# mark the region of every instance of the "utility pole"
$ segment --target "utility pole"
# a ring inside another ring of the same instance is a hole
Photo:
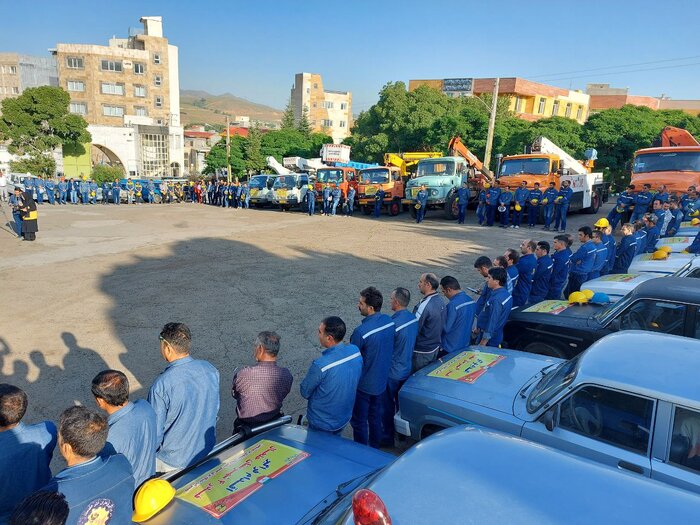
[[[226,152],[227,174],[227,182],[231,184],[232,178],[230,160],[230,126],[229,117],[227,114],[226,119]]]
[[[484,167],[489,168],[492,151],[492,147],[496,117],[497,104],[500,78],[498,76],[495,80],[492,98],[492,104],[490,114],[488,129],[486,146],[485,150]]]

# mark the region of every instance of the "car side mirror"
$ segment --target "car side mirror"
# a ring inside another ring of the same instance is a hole
[[[560,408],[558,404],[549,409],[543,414],[542,418],[542,422],[547,430],[551,432],[555,428],[559,418]]]

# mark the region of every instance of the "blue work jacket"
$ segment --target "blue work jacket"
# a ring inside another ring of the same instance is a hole
[[[363,368],[358,390],[370,395],[377,395],[383,393],[386,389],[387,380],[393,354],[395,325],[393,321],[388,315],[378,312],[364,318],[359,326],[353,332],[349,342],[359,348],[363,359]]]

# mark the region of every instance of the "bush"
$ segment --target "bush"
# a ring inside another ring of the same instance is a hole
[[[91,178],[96,182],[100,184],[104,182],[111,182],[124,177],[124,172],[123,168],[115,166],[102,165],[98,165],[93,167]]]

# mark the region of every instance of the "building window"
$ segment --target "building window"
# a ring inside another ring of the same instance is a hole
[[[333,127],[333,122],[332,120],[324,119],[322,121],[322,127]]]
[[[111,83],[101,82],[101,92],[102,94],[123,96],[125,93],[124,84],[120,83]]]
[[[156,124],[159,125],[163,125],[163,119],[156,119]]]
[[[148,115],[147,110],[147,108],[143,106],[135,106],[134,108],[136,116],[145,117]]]
[[[312,104],[313,108],[317,108],[317,104],[316,102],[312,102],[314,103]]]
[[[123,117],[124,113],[124,108],[120,106],[113,106],[105,105],[102,106],[103,110],[103,115],[113,117]]]
[[[80,102],[71,102],[69,106],[69,109],[70,113],[81,115],[86,115],[87,111],[87,107],[86,103]]]
[[[341,120],[340,122],[339,120],[339,127],[341,128],[345,128],[346,126],[346,122]]]
[[[5,74],[5,67],[4,65],[0,65],[0,74]]]
[[[141,171],[142,175],[147,177],[162,176],[168,173],[169,146],[168,135],[164,134],[157,134],[147,133],[139,135],[141,166]]]
[[[16,87],[12,87],[12,94],[16,94],[14,95],[20,94],[20,88],[15,86]]]
[[[310,92],[310,88],[307,87],[306,89],[306,93],[309,94]]]
[[[571,116],[572,109],[572,105],[571,103],[567,103],[565,111],[565,117],[570,118]]]
[[[555,100],[552,107],[552,116],[556,116],[558,115],[559,105],[560,104],[558,100]]]
[[[540,114],[544,114],[545,108],[545,100],[544,98],[540,98],[538,109],[538,113]]]
[[[581,120],[582,116],[583,106],[579,106],[578,110],[577,111],[577,120]]]
[[[69,91],[84,92],[85,90],[85,83],[82,81],[74,81],[68,80],[67,85],[68,92]]]
[[[520,97],[516,97],[515,110],[515,112],[520,113],[522,112],[523,99]]]
[[[9,74],[14,75],[18,74],[17,73],[17,67],[15,66],[10,66],[8,67],[9,71]]]
[[[318,84],[316,83],[314,83],[313,86],[314,89],[318,89]]]
[[[162,85],[162,77],[159,75],[155,75],[154,78],[154,85],[158,87]]]
[[[67,57],[66,60],[66,67],[72,69],[84,69],[84,61],[82,57]]]
[[[327,109],[333,109],[334,107],[334,103],[331,101],[322,101],[322,108]]]
[[[123,68],[121,61],[107,60],[101,60],[101,70],[105,71],[118,72],[122,72]]]
[[[340,105],[340,109],[342,110],[346,110],[348,105],[346,104],[348,103],[341,103]]]
[[[164,107],[163,106],[163,97],[159,96],[156,96],[154,101],[155,105],[155,107],[160,108]]]
[[[135,62],[133,66],[134,72],[136,74],[145,74],[146,68],[146,64],[138,62]]]
[[[146,97],[146,87],[142,85],[134,85],[134,96],[139,97]]]
[[[154,64],[161,64],[161,55],[158,53],[154,53],[153,56],[153,60]]]

